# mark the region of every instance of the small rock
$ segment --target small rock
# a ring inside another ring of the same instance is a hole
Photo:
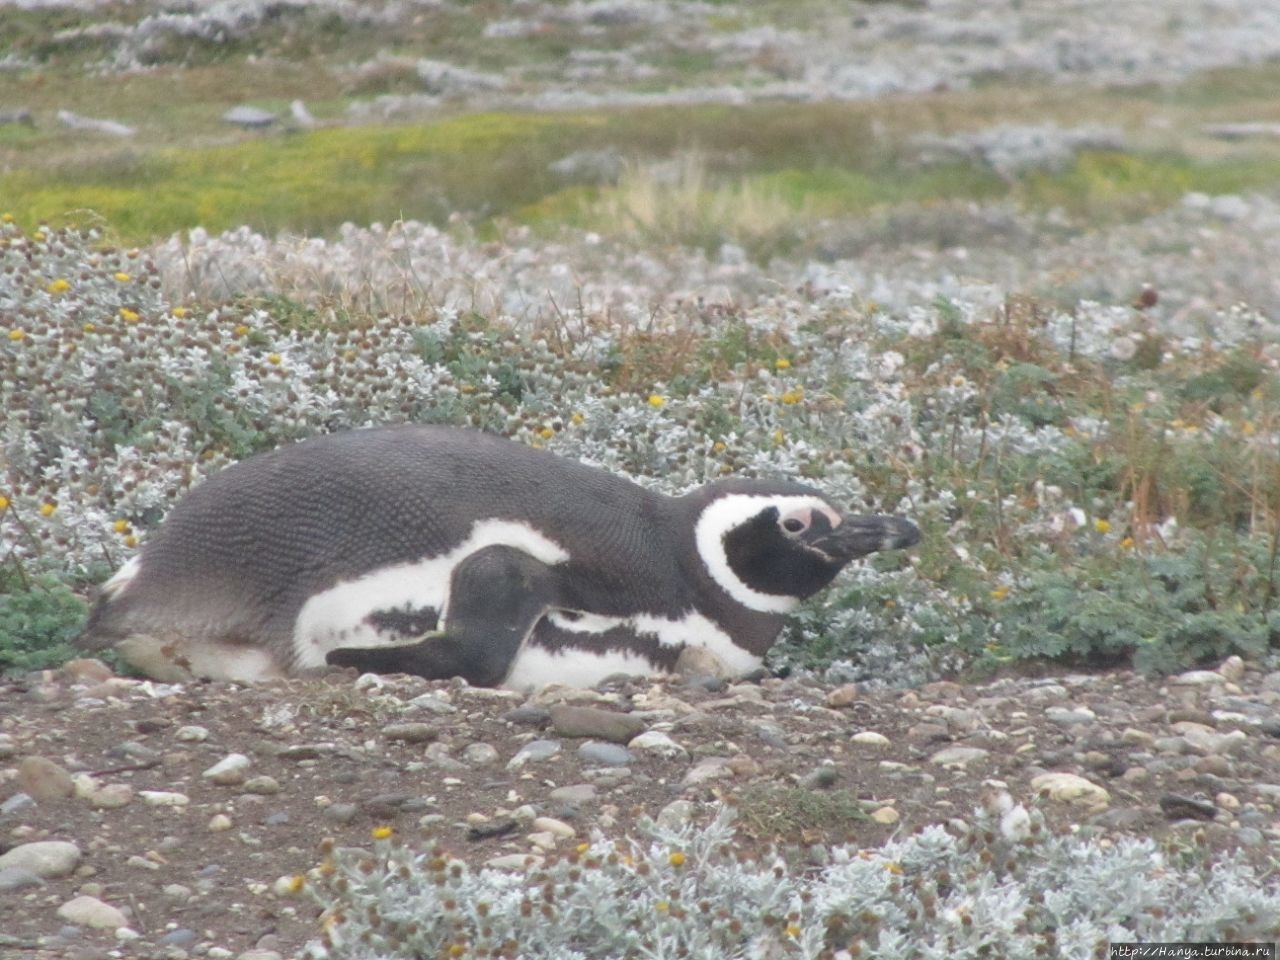
[[[535,830],[542,831],[552,834],[557,838],[564,839],[573,838],[576,834],[576,829],[560,820],[549,817],[538,817],[533,820],[533,826]]]
[[[647,726],[644,721],[630,715],[591,707],[560,704],[550,708],[552,730],[561,736],[575,738],[590,737],[618,744],[625,744],[643,732]]]
[[[724,778],[733,775],[730,758],[724,757],[708,757],[698,762],[687,772],[682,780],[682,786],[696,786],[711,780]]]
[[[31,796],[23,792],[19,792],[7,798],[2,802],[0,802],[0,817],[5,817],[18,812],[35,806],[35,801]]]
[[[271,795],[278,794],[282,788],[276,779],[268,775],[261,775],[247,779],[243,786],[243,791],[248,794],[261,795]]]
[[[665,733],[658,731],[647,731],[631,739],[627,745],[628,749],[638,752],[654,754],[670,759],[688,759],[689,755],[687,750]]]
[[[951,746],[943,749],[930,756],[930,762],[944,766],[950,766],[954,765],[963,766],[973,761],[983,759],[989,755],[989,751],[981,748],[961,746]]]
[[[275,950],[255,948],[243,952],[237,955],[236,960],[283,960],[282,954]]]
[[[231,819],[225,814],[220,813],[213,816],[210,820],[207,829],[211,832],[223,832],[232,828],[233,825]]]
[[[544,727],[551,723],[551,712],[545,707],[534,705],[522,705],[506,712],[501,716],[504,721],[517,725]]]
[[[891,825],[899,821],[900,815],[894,807],[890,806],[884,806],[877,809],[870,814],[870,818],[877,823],[884,825]]]
[[[559,753],[562,745],[557,741],[551,740],[533,740],[522,746],[506,765],[508,770],[518,769],[526,763],[545,760]]]
[[[174,735],[177,740],[181,742],[204,742],[209,737],[209,732],[207,728],[197,725],[187,725],[178,729]]]
[[[330,805],[323,810],[323,818],[339,824],[349,824],[356,818],[359,809],[356,804],[347,802],[338,802]]]
[[[204,771],[201,776],[218,785],[240,785],[246,780],[246,772],[250,766],[251,762],[247,756],[239,753],[232,753]]]
[[[463,759],[468,763],[479,766],[489,765],[497,761],[499,755],[497,750],[490,744],[482,742],[476,742],[468,745],[463,752]]]
[[[1032,778],[1031,787],[1038,792],[1047,792],[1052,799],[1088,807],[1103,807],[1109,803],[1110,795],[1106,789],[1078,775],[1061,772],[1048,772]]]
[[[1184,686],[1205,686],[1222,684],[1227,681],[1221,674],[1215,671],[1203,670],[1191,670],[1170,678],[1169,683]]]
[[[81,895],[61,905],[57,911],[57,916],[67,922],[96,929],[113,930],[127,926],[128,922],[124,914],[118,909],[94,897]]]
[[[60,674],[72,683],[87,684],[100,684],[114,678],[112,670],[100,660],[89,658],[78,658],[67,661],[59,669]]]
[[[584,763],[598,766],[613,767],[628,766],[634,759],[633,755],[626,748],[613,743],[590,740],[580,745],[577,751],[579,759]]]
[[[1218,673],[1228,682],[1239,684],[1243,678],[1245,673],[1245,665],[1243,659],[1236,654],[1227,658],[1218,668]]]
[[[679,799],[669,803],[662,808],[655,819],[658,826],[670,830],[678,829],[691,822],[694,812],[694,806],[689,800]]]
[[[549,799],[554,802],[575,806],[589,803],[595,799],[598,793],[595,785],[585,783],[558,787],[550,792]]]
[[[385,739],[410,743],[422,743],[436,740],[439,735],[438,729],[432,725],[420,722],[390,724],[383,728],[382,733]]]
[[[1096,720],[1096,714],[1091,710],[1085,707],[1068,708],[1055,706],[1046,708],[1045,713],[1046,718],[1054,723],[1065,726],[1090,724]]]
[[[45,879],[61,878],[72,873],[81,860],[82,854],[77,844],[65,841],[39,841],[16,846],[0,856],[0,869],[12,868],[25,870]]]
[[[434,692],[420,695],[407,702],[405,706],[407,710],[419,710],[440,716],[453,714],[458,712],[458,708],[447,700],[443,694]],[[474,696],[484,688],[472,688],[467,692]],[[495,691],[499,693],[504,693],[507,691]]]
[[[1192,819],[1206,821],[1213,820],[1217,815],[1218,809],[1213,803],[1193,798],[1175,794],[1166,794],[1160,798],[1159,805],[1166,818],[1171,820],[1186,819]]]
[[[887,748],[891,745],[891,741],[884,735],[875,731],[861,731],[851,736],[851,742],[856,744],[881,748]]]
[[[32,887],[44,886],[44,880],[33,871],[18,867],[5,867],[0,870],[0,893],[12,892]]]
[[[224,122],[242,127],[246,129],[263,129],[272,125],[277,121],[277,116],[269,111],[249,105],[239,105],[226,111],[221,117]]]
[[[845,683],[831,690],[826,697],[826,705],[834,709],[846,708],[856,703],[859,695],[859,689],[855,683]]]
[[[1230,811],[1235,811],[1240,809],[1241,803],[1239,799],[1233,794],[1224,791],[1216,794],[1214,800],[1215,804],[1222,809]]]
[[[138,794],[147,805],[161,807],[186,807],[190,802],[190,798],[186,795],[179,792],[167,791],[154,791],[142,790]]]
[[[706,648],[699,646],[686,646],[678,656],[674,671],[679,676],[689,679],[705,679],[729,681],[737,678],[738,674],[733,670],[719,657]]]
[[[1148,732],[1130,727],[1124,729],[1121,734],[1121,742],[1128,745],[1146,749],[1151,747],[1154,743],[1155,739],[1153,735]]]
[[[17,772],[17,781],[19,788],[37,802],[70,797],[75,793],[75,785],[70,773],[62,766],[46,758],[38,756],[26,756],[19,762]]]

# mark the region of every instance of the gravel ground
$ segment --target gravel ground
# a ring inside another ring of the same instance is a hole
[[[586,691],[549,687],[531,696],[452,683],[341,674],[243,688],[231,685],[167,686],[117,677],[95,660],[0,685],[0,903],[0,955],[34,960],[195,956],[265,960],[293,955],[317,933],[318,907],[288,890],[290,878],[316,866],[324,837],[342,846],[368,846],[373,828],[387,825],[418,850],[440,846],[476,865],[515,855],[562,853],[595,829],[613,838],[630,832],[640,816],[704,819],[719,799],[740,805],[743,846],[851,842],[870,848],[896,833],[953,818],[968,819],[993,788],[1040,807],[1051,826],[1100,834],[1153,836],[1175,849],[1205,845],[1267,863],[1280,841],[1280,675],[1231,658],[1214,671],[1195,671],[1158,682],[1128,673],[1008,678],[973,685],[941,682],[906,691],[870,691],[797,677],[727,685],[710,679],[624,680]],[[778,820],[798,798],[822,795],[855,818]]]

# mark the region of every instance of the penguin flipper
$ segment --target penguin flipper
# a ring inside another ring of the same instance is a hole
[[[331,650],[326,657],[327,664],[376,673],[405,673],[435,680],[459,676],[475,686],[497,686],[504,681],[523,642],[546,611],[556,606],[556,577],[549,565],[514,547],[496,544],[477,551],[461,562],[452,573],[445,630],[416,643]]]

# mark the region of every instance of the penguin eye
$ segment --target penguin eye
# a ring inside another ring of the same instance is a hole
[[[792,514],[784,518],[780,523],[785,532],[795,535],[803,532],[810,526],[807,517],[796,514]]]

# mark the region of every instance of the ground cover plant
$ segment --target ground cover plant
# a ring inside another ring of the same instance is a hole
[[[894,556],[862,567],[796,619],[777,661],[903,683],[950,670],[1042,658],[1097,665],[1133,661],[1142,669],[1166,672],[1231,654],[1264,657],[1280,637],[1275,564],[1280,531],[1280,470],[1276,458],[1277,342],[1273,321],[1248,309],[1221,312],[1213,340],[1154,333],[1145,306],[1057,308],[1010,298],[991,311],[943,300],[899,314],[834,293],[763,300],[745,309],[692,303],[627,320],[552,302],[521,317],[432,302],[427,287],[401,290],[397,312],[335,301],[325,281],[294,262],[294,297],[175,304],[161,278],[174,269],[199,270],[196,250],[151,253],[103,246],[100,234],[3,224],[3,407],[6,622],[21,625],[2,648],[9,668],[56,660],[81,607],[71,598],[129,557],[176,497],[201,475],[258,451],[321,431],[400,421],[446,422],[502,432],[675,491],[724,473],[800,476],[854,505],[909,514],[924,528],[925,539],[910,561]],[[403,242],[426,241],[436,252],[478,242],[409,224],[353,243],[381,245],[387,264],[404,266]],[[385,295],[388,289],[371,266],[367,281]],[[310,252],[328,263],[332,252],[311,243]]]

